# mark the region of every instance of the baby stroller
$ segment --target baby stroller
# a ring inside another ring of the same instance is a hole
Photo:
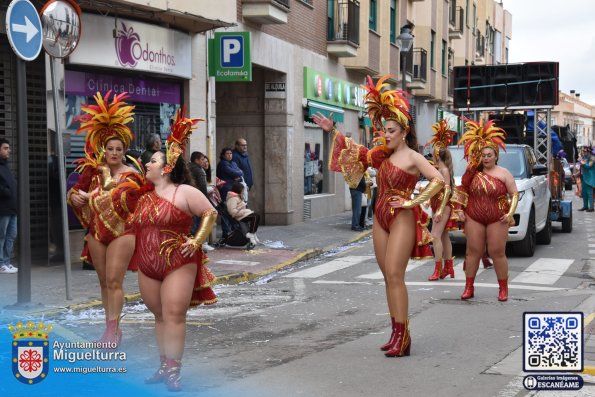
[[[250,250],[254,248],[255,246],[247,236],[249,232],[249,227],[246,223],[238,221],[232,218],[227,211],[224,205],[217,207],[220,215],[226,219],[221,221],[226,221],[230,224],[232,232],[224,238],[222,238],[215,244],[219,247],[227,247],[237,249],[243,249]]]

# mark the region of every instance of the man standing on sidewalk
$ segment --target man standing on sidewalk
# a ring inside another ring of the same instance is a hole
[[[16,181],[8,165],[8,161],[10,156],[11,151],[9,143],[5,138],[0,138],[0,273],[15,273],[19,270],[10,263],[14,242],[17,235],[17,186]]]
[[[243,172],[243,177],[244,181],[247,186],[248,190],[250,190],[253,184],[253,177],[251,165],[248,155],[247,142],[244,138],[238,138],[235,143],[235,149],[233,152],[233,160]],[[247,191],[246,194],[247,197]]]

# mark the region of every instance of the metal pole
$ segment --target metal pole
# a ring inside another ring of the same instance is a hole
[[[17,218],[18,230],[18,265],[19,263],[17,294],[17,304],[26,304],[31,302],[31,272],[30,227],[30,199],[29,176],[29,159],[27,113],[26,65],[24,60],[16,56],[17,110],[17,134],[18,156],[18,214]]]
[[[63,140],[60,123],[60,119],[58,116],[58,91],[55,76],[55,58],[49,55],[50,63],[50,69],[53,99],[53,108],[55,124],[55,128],[57,139],[57,151],[56,156],[58,160],[61,200],[61,212],[63,239],[63,245],[65,272],[66,299],[71,301],[71,272],[70,249],[69,232],[67,215],[66,196],[66,177],[65,162],[63,144]]]

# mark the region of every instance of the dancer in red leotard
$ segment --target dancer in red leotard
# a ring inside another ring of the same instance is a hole
[[[424,214],[418,206],[440,191],[444,184],[443,176],[417,151],[417,139],[409,111],[409,104],[402,91],[383,90],[387,76],[380,79],[375,87],[370,77],[366,86],[367,93],[365,98],[369,115],[378,134],[375,141],[380,144],[370,150],[339,133],[335,128],[332,119],[319,114],[312,118],[325,132],[332,133],[333,144],[329,169],[341,172],[350,187],[356,187],[368,166],[378,169],[377,180],[379,190],[374,212],[373,239],[376,258],[384,277],[389,310],[393,327],[389,342],[381,347],[389,357],[409,355],[411,344],[408,322],[408,294],[404,279],[406,268],[410,258],[427,258],[432,256],[428,243],[432,240],[425,226]],[[421,173],[431,182],[424,191],[414,199],[410,198]]]
[[[461,299],[465,300],[474,297],[474,281],[479,265],[479,260],[483,256],[486,245],[489,254],[493,261],[499,285],[498,301],[506,301],[508,297],[508,263],[505,253],[505,248],[508,235],[508,228],[515,223],[513,218],[518,202],[518,193],[514,179],[511,173],[506,169],[497,165],[499,148],[505,149],[504,139],[505,131],[495,126],[493,121],[478,123],[467,119],[466,126],[466,131],[459,143],[464,143],[465,157],[468,162],[468,167],[462,179],[462,189],[468,196],[464,213],[465,223],[465,232],[467,240],[466,259],[466,285]]]
[[[183,111],[179,110],[166,144],[167,153],[155,152],[146,166],[147,170],[146,177],[154,186],[154,190],[142,195],[132,221],[136,233],[137,247],[132,262],[139,268],[139,285],[142,298],[146,306],[155,315],[155,333],[161,359],[161,366],[152,376],[146,379],[146,383],[164,382],[170,391],[181,391],[180,379],[181,361],[184,350],[186,330],[186,313],[190,306],[216,303],[216,297],[211,287],[215,276],[205,267],[206,257],[202,250],[202,246],[216,221],[217,213],[206,197],[197,189],[187,184],[192,179],[182,155],[193,125],[199,120],[186,118]],[[193,215],[200,215],[201,222],[195,236],[189,236]]]

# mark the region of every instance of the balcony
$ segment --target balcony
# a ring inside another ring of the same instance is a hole
[[[334,10],[333,17],[328,17],[327,28],[327,52],[331,55],[339,57],[353,57],[357,56],[357,50],[359,46],[359,18],[360,10],[359,1],[353,0],[329,0],[329,3],[334,1]]]
[[[290,9],[289,0],[242,0],[242,14],[245,19],[260,24],[287,24],[287,17]]]
[[[412,53],[401,53],[402,65],[403,63],[403,58],[406,62],[405,67],[405,73],[412,79],[407,85],[408,88],[413,89],[425,89],[427,77],[427,51],[422,48],[413,48]]]
[[[454,9],[450,8],[449,17],[449,39],[462,39],[464,30],[464,9],[459,6]]]
[[[481,35],[481,34],[478,30],[477,33],[476,41],[475,62],[477,63],[481,63],[485,61],[485,57],[486,43],[485,36]]]

